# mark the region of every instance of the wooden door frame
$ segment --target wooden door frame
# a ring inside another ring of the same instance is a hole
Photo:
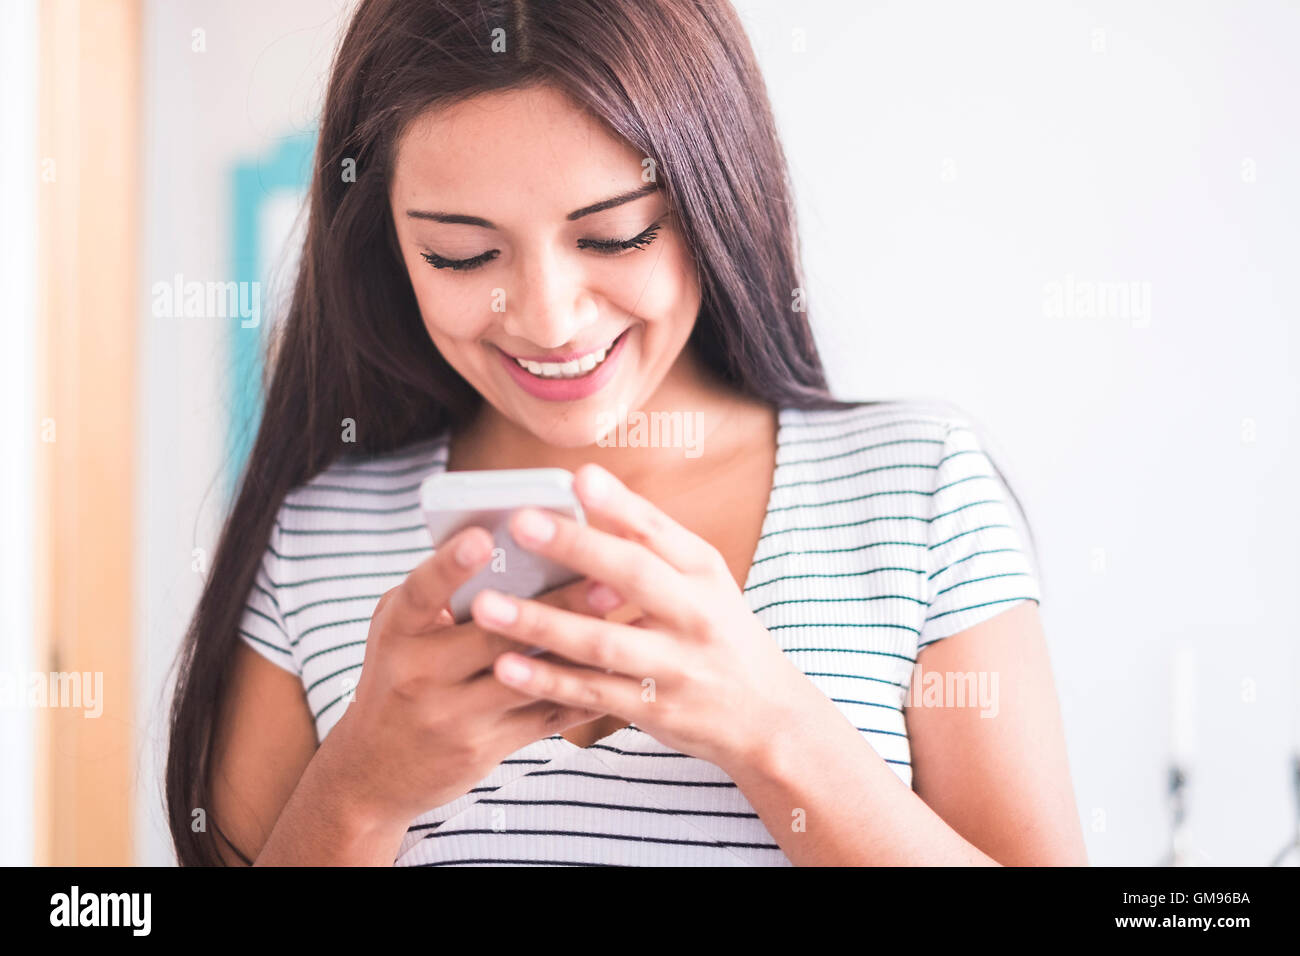
[[[139,316],[137,286],[141,152],[139,129],[142,19],[141,0],[43,0],[39,12],[38,150],[41,181],[38,205],[38,405],[41,428],[37,439],[34,577],[35,666],[56,673],[102,675],[101,714],[89,718],[85,708],[49,706],[36,710],[34,849],[37,865],[130,865],[134,860],[137,722],[134,640],[136,393]]]

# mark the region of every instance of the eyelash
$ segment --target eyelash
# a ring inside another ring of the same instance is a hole
[[[578,248],[589,249],[605,255],[614,255],[623,251],[635,249],[644,249],[654,242],[661,226],[661,222],[656,222],[636,236],[626,240],[578,239]],[[460,260],[447,259],[431,252],[422,252],[421,256],[431,265],[440,269],[451,269],[455,271],[465,271],[477,268],[496,258],[499,254],[499,250],[491,250],[473,258]]]

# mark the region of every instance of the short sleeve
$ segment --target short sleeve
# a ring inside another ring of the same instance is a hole
[[[242,618],[238,630],[243,641],[278,666],[300,676],[301,670],[294,655],[294,644],[283,618],[280,599],[277,593],[278,583],[283,580],[279,575],[278,562],[279,525],[277,521],[271,534],[271,538],[258,566],[253,584],[247,596]]]
[[[929,605],[918,642],[918,651],[933,642],[962,631],[1029,599],[1040,604],[1039,582],[1027,545],[1027,533],[1008,489],[985,452],[981,439],[966,418],[955,418],[949,425],[936,471],[928,528],[927,571],[929,579]]]

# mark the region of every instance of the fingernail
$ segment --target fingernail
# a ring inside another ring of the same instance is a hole
[[[539,511],[525,510],[518,515],[516,527],[518,532],[524,537],[539,543],[548,542],[555,533],[555,523]]]
[[[598,503],[605,499],[609,492],[610,485],[607,473],[597,465],[587,469],[584,475],[584,495],[588,501],[594,504]]]
[[[588,592],[588,602],[596,609],[603,612],[611,611],[622,603],[621,597],[610,588],[602,583],[595,583]]]
[[[503,680],[513,683],[522,683],[530,677],[532,672],[531,667],[516,658],[508,658],[500,662],[500,675]]]
[[[457,563],[466,568],[474,566],[482,557],[482,543],[478,535],[472,535],[459,543],[454,554]]]
[[[478,599],[480,613],[494,623],[505,624],[512,623],[517,617],[517,608],[513,603],[495,591],[482,591]]]

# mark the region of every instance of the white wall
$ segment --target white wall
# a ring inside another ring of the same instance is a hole
[[[1296,474],[1300,359],[1291,325],[1298,312],[1300,126],[1293,119],[1300,78],[1300,11],[1294,3],[865,3],[807,0],[798,5],[747,0],[737,4],[765,42],[760,53],[797,186],[812,309],[836,390],[857,397],[940,394],[983,421],[1034,526],[1046,581],[1043,608],[1091,862],[1144,865],[1161,857],[1168,829],[1164,797],[1173,647],[1185,641],[1198,651],[1197,752],[1188,822],[1193,840],[1215,865],[1266,863],[1294,829],[1288,760],[1297,698],[1297,632],[1288,607],[1298,574]],[[1077,280],[1150,283],[1150,321],[1044,315],[1045,285]],[[794,28],[806,29],[806,53],[792,51]],[[1103,549],[1104,571],[1094,570],[1094,549]]]
[[[0,181],[5,185],[4,228],[0,230],[0,284],[10,318],[5,324],[5,340],[0,352],[0,406],[6,415],[5,467],[0,470],[0,598],[4,626],[0,630],[0,672],[17,678],[34,670],[34,583],[31,566],[34,530],[31,503],[34,492],[36,437],[42,412],[36,408],[36,247],[34,243],[39,175],[34,146],[36,141],[37,13],[35,0],[12,0],[0,8]],[[0,707],[0,846],[0,866],[29,865],[33,860],[34,715],[28,707]],[[27,686],[20,678],[14,686]]]
[[[852,397],[938,396],[957,403],[985,425],[996,456],[1028,510],[1043,561],[1046,623],[1090,858],[1096,865],[1147,864],[1161,857],[1167,832],[1164,796],[1173,647],[1184,641],[1199,650],[1198,746],[1188,818],[1195,841],[1213,864],[1262,864],[1284,842],[1293,820],[1287,761],[1295,705],[1297,636],[1286,609],[1300,565],[1291,541],[1297,529],[1297,351],[1286,318],[1296,316],[1300,139],[1288,115],[1299,81],[1300,12],[1282,1],[1232,4],[896,3],[748,0],[736,4],[754,32],[796,182],[813,316],[836,391]],[[223,278],[228,242],[224,166],[312,123],[345,0],[151,2],[147,33],[149,237],[141,288],[170,275]],[[171,855],[155,797],[166,733],[156,697],[201,583],[190,570],[191,548],[213,544],[223,396],[217,384],[226,338],[217,321],[152,319],[144,301],[140,597],[146,672],[139,862],[167,862]],[[1046,287],[1073,281],[1148,283],[1150,320],[1046,315]],[[207,53],[190,53],[192,28],[207,29]],[[806,51],[793,51],[791,29],[805,30]]]

